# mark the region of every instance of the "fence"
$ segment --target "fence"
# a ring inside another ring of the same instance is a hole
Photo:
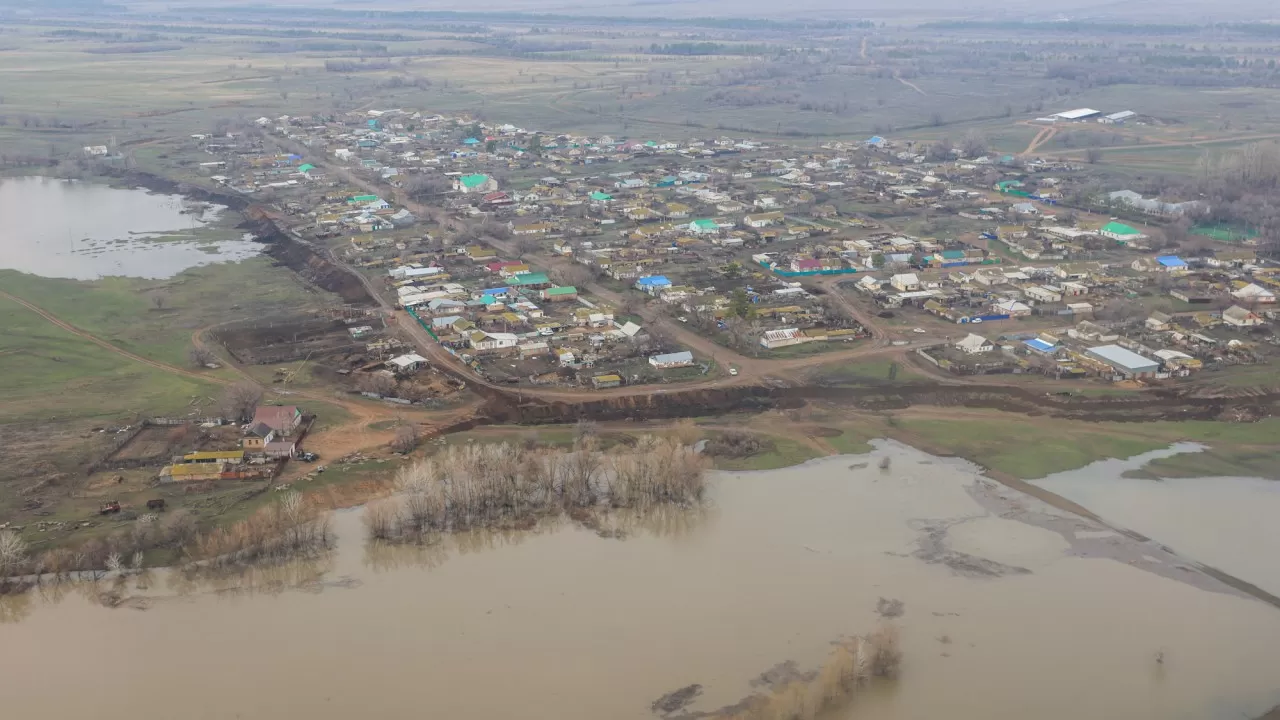
[[[848,268],[806,271],[786,271],[760,261],[760,266],[782,277],[790,278],[795,277],[825,276],[853,274],[858,271],[852,268]]]

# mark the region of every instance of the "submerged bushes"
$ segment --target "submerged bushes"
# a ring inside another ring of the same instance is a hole
[[[542,517],[561,514],[582,515],[598,508],[643,508],[655,505],[695,506],[704,498],[706,462],[700,454],[676,441],[648,438],[624,452],[606,454],[597,450],[589,438],[582,439],[572,451],[535,452],[507,444],[452,446],[440,454],[402,469],[396,478],[399,495],[370,505],[364,518],[369,533],[375,539],[408,539],[441,532],[459,532],[477,528],[509,528],[530,527]]]

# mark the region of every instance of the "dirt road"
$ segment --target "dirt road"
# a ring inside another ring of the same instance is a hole
[[[372,402],[355,401],[335,395],[321,394],[298,390],[279,390],[263,384],[233,360],[227,358],[206,343],[203,336],[210,328],[204,328],[192,334],[192,344],[215,353],[236,379],[189,370],[140,356],[72,325],[40,307],[4,291],[0,291],[0,296],[26,308],[50,323],[75,336],[137,363],[168,373],[203,382],[226,386],[245,381],[278,398],[308,400],[340,407],[351,416],[345,422],[328,427],[311,436],[308,444],[329,454],[338,452],[344,454],[387,444],[395,434],[391,430],[377,431],[368,427],[375,423],[399,419],[419,424],[421,434],[428,435],[475,415],[478,403],[443,413],[431,413],[418,410],[386,407]]]

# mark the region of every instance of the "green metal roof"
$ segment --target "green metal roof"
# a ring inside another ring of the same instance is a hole
[[[485,183],[489,180],[489,176],[482,174],[474,174],[472,175],[461,176],[460,180],[464,187],[470,189]]]
[[[526,273],[515,276],[510,280],[510,284],[516,286],[542,284],[551,283],[547,273],[542,272],[536,273]]]
[[[548,288],[544,292],[549,296],[556,296],[577,294],[577,288],[573,286],[563,286],[559,287]]]
[[[612,196],[603,192],[598,191],[591,193],[590,198],[591,200],[600,201],[613,200]]]
[[[376,195],[362,195],[358,196],[354,196],[348,201],[354,203],[362,203],[375,202],[381,199]]]
[[[1137,235],[1141,234],[1138,230],[1125,224],[1117,222],[1110,222],[1102,228],[1103,232],[1111,233],[1119,235]]]
[[[693,225],[703,229],[718,229],[719,225],[714,220],[708,219],[699,219],[693,221]]]

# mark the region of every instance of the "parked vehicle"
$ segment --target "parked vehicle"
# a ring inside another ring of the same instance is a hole
[[[319,457],[316,453],[304,451],[297,456],[299,460],[306,462],[313,462],[319,459]]]
[[[121,512],[121,505],[119,501],[111,501],[102,504],[99,511],[99,515],[107,515]]]
[[[147,510],[164,510],[166,506],[166,501],[163,499],[152,499],[147,501]]]

